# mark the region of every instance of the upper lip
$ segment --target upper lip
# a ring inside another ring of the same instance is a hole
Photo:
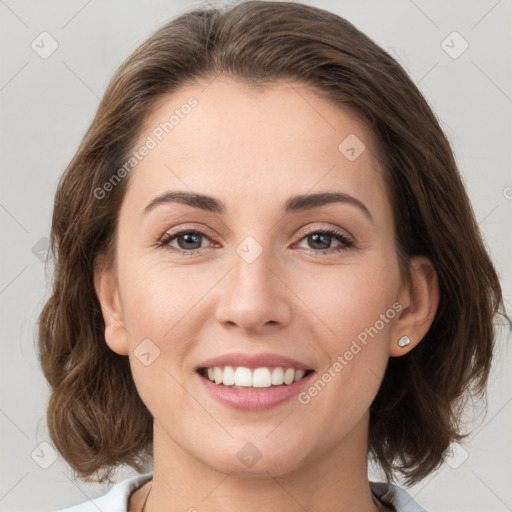
[[[204,361],[199,364],[196,369],[203,368],[207,368],[227,366],[254,368],[265,367],[281,367],[308,370],[312,368],[306,364],[292,358],[278,354],[269,352],[254,354],[249,354],[237,352],[235,353],[229,353],[214,357]]]

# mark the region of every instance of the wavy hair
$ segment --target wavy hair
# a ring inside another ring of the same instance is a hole
[[[105,342],[103,317],[93,283],[94,261],[102,254],[113,264],[117,219],[129,176],[125,177],[100,200],[95,194],[130,157],[147,118],[164,96],[200,79],[212,80],[221,75],[259,88],[274,81],[291,79],[311,86],[319,95],[363,121],[375,138],[396,225],[396,249],[402,274],[410,279],[409,257],[423,254],[431,260],[438,274],[440,301],[434,320],[422,342],[405,356],[390,358],[380,389],[371,406],[368,445],[369,453],[392,482],[400,471],[412,485],[440,466],[449,443],[462,439],[460,421],[463,399],[468,389],[479,395],[485,391],[495,347],[494,317],[499,313],[511,322],[504,309],[499,279],[485,246],[448,141],[431,108],[402,67],[390,55],[348,21],[332,13],[295,2],[246,1],[231,6],[195,8],[166,23],[134,51],[115,72],[81,144],[59,181],[55,197],[50,240],[54,266],[53,289],[39,317],[39,355],[41,367],[52,389],[47,412],[48,431],[56,448],[82,480],[103,482],[119,464],[126,464],[141,472],[153,456],[152,417],[137,393],[127,357],[112,352]]]

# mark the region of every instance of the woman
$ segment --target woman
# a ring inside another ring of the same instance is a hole
[[[504,311],[499,280],[482,240],[448,142],[425,99],[396,61],[347,21],[331,13],[298,3],[249,1],[224,9],[195,9],[166,24],[131,55],[115,73],[88,132],[59,184],[55,200],[51,240],[56,262],[53,293],[40,317],[41,365],[52,389],[48,412],[49,431],[57,449],[83,480],[103,482],[121,463],[146,472],[116,485],[104,497],[65,510],[194,511],[268,510],[353,511],[423,511],[407,492],[392,483],[398,472],[412,485],[439,468],[452,442],[459,441],[460,400],[468,388],[479,394],[485,389],[494,349],[493,318]],[[368,456],[382,468],[386,482],[368,482]]]

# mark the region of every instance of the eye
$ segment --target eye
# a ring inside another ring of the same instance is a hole
[[[313,249],[306,249],[306,252],[317,255],[319,253],[326,255],[346,250],[355,246],[355,243],[340,231],[333,228],[311,230],[305,233],[301,233],[302,238],[299,241],[306,240],[313,245]],[[174,233],[166,233],[157,244],[158,247],[168,247],[173,251],[185,255],[193,255],[205,248],[202,245],[202,238],[211,241],[211,238],[201,231],[193,229],[179,231]],[[324,247],[330,245],[333,239],[340,242],[339,246],[332,248]],[[179,247],[173,245],[175,241]]]
[[[173,250],[185,255],[189,255],[194,254],[202,249],[201,238],[210,239],[206,234],[198,230],[184,230],[174,233],[168,233],[158,242],[157,246],[160,247],[168,246]],[[171,244],[175,240],[179,246],[177,248]]]
[[[313,246],[313,250],[306,249],[307,252],[315,254],[319,253],[326,255],[346,250],[355,246],[355,243],[340,231],[333,228],[328,228],[324,229],[318,229],[312,230],[306,233],[302,233],[303,236],[300,241],[305,240]],[[333,248],[325,247],[330,245],[333,239],[338,240],[341,244],[338,246]]]

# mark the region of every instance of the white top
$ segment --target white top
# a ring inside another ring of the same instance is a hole
[[[152,478],[152,472],[134,476],[124,480],[116,484],[104,495],[80,504],[56,511],[57,512],[98,512],[98,510],[112,512],[128,512],[128,505],[130,494],[143,485]],[[370,489],[377,499],[382,503],[392,508],[398,512],[428,512],[419,506],[407,492],[399,487],[394,485],[381,482],[370,482]]]

